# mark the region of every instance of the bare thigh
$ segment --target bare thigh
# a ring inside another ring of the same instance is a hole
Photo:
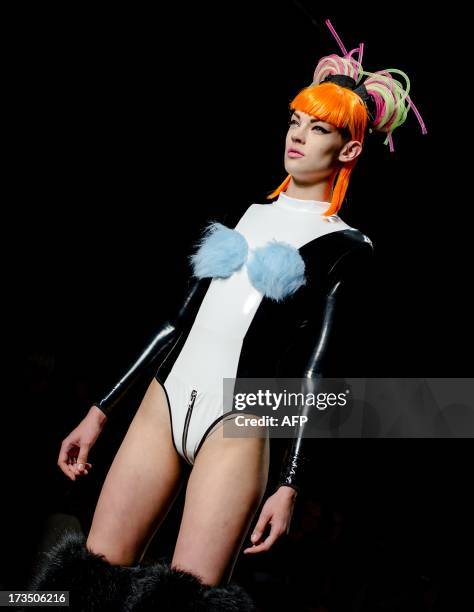
[[[193,573],[201,578],[205,584],[214,585],[225,583],[230,579],[238,554],[262,499],[267,485],[270,452],[268,437],[230,438],[223,436],[222,424],[204,442],[197,456],[188,481],[182,520],[171,566]]]
[[[168,512],[182,484],[182,462],[173,444],[166,394],[160,383],[154,378],[150,384],[108,472],[98,500],[87,542],[88,546],[95,552],[103,554],[111,564],[132,565],[141,560],[151,539]]]

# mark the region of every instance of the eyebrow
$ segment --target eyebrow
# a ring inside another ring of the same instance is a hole
[[[310,120],[310,123],[319,122],[327,123],[325,121],[321,119],[314,118]],[[301,118],[299,114],[295,111],[294,111],[291,116],[291,119],[294,115],[295,116],[299,119]]]

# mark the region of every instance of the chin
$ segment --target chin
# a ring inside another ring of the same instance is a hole
[[[305,158],[288,158],[288,156],[284,165],[293,168],[299,168],[304,166],[303,162],[301,161]]]

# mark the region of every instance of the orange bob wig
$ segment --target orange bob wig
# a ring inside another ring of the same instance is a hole
[[[363,144],[368,122],[367,108],[359,95],[350,89],[331,82],[327,82],[316,85],[311,85],[301,90],[290,104],[290,109],[304,112],[310,115],[333,125],[339,129],[348,131],[352,140],[356,140]],[[350,177],[359,157],[350,162],[343,163],[336,169],[329,187],[330,193],[326,193],[326,199],[332,203],[324,215],[329,216],[337,213],[343,202],[348,186]],[[271,199],[276,197],[281,191],[285,191],[292,176],[288,175],[280,186],[266,198]]]

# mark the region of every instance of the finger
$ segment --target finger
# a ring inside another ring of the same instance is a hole
[[[62,446],[58,457],[58,464],[62,465],[67,464],[68,458],[68,456],[67,449],[63,447]]]
[[[243,550],[244,554],[254,554],[268,551],[270,547],[271,546],[267,544],[265,539],[265,541],[257,545],[255,545],[246,549]]]
[[[66,464],[64,467],[63,471],[71,480],[75,480],[75,476],[71,466],[70,464]]]
[[[64,466],[61,465],[59,466],[61,470],[66,476],[72,480],[75,480],[75,478],[70,469],[68,465]]]
[[[81,476],[87,474],[88,474],[88,472],[92,466],[93,465],[88,462],[87,462],[83,464],[82,463],[83,467],[78,463],[74,463],[74,472],[77,476]]]
[[[58,459],[57,464],[63,473],[69,478],[73,480],[74,480],[73,476],[70,469],[69,460],[70,460],[66,450],[65,454],[61,451],[60,455]]]
[[[265,540],[259,544],[253,546],[242,551],[247,554],[252,554],[261,552],[269,550],[274,543],[280,536],[285,531],[275,524],[271,525],[271,530],[269,534]]]
[[[59,456],[58,459],[58,465],[60,464],[64,466],[69,462],[70,456],[69,452],[72,446],[72,443],[68,442],[65,440],[62,444],[60,450]]]
[[[69,472],[75,481],[76,471],[75,473],[74,462],[74,458],[72,457],[70,457],[68,462],[68,466]]]
[[[80,450],[77,460],[77,466],[80,471],[84,470],[87,463],[88,453],[90,448],[90,444],[82,444]]]
[[[253,544],[255,544],[259,542],[272,515],[267,514],[262,511],[262,512],[250,538]]]

